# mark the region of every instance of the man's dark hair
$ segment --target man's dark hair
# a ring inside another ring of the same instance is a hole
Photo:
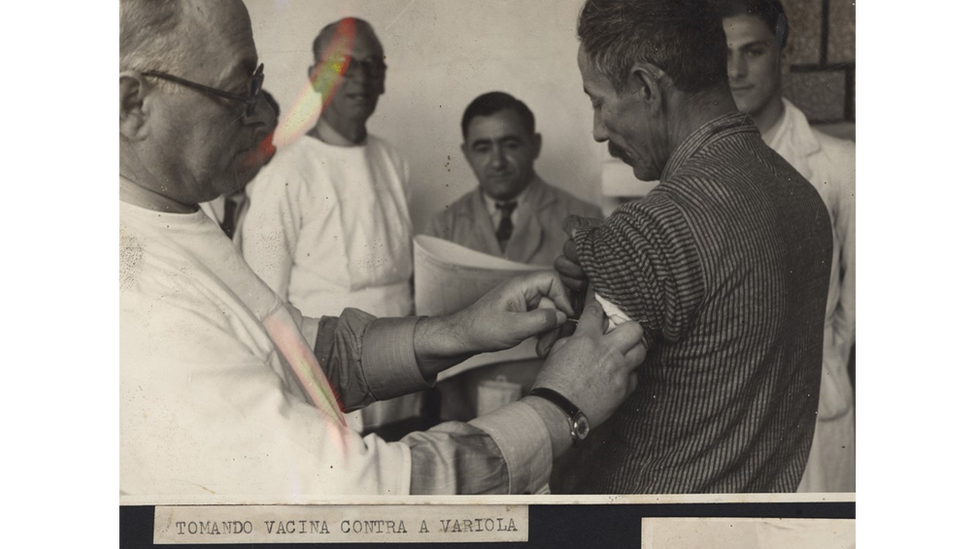
[[[477,116],[488,116],[507,109],[513,110],[522,122],[524,127],[530,136],[535,133],[535,120],[532,111],[521,101],[506,93],[498,91],[494,91],[480,95],[469,104],[463,114],[461,124],[463,137],[467,140],[467,131],[472,120]]]
[[[758,17],[769,29],[776,38],[780,49],[786,46],[789,33],[789,26],[783,5],[779,0],[715,0],[714,7],[722,18],[726,18],[744,15],[753,15]]]
[[[666,73],[679,91],[693,93],[707,90],[727,82],[727,46],[721,19],[706,0],[588,0],[580,13],[577,32],[583,48],[598,71],[609,79],[617,92],[621,92],[635,62],[651,63]]]

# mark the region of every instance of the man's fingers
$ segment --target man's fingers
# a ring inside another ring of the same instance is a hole
[[[561,277],[566,287],[571,290],[578,291],[583,290],[587,286],[588,278],[585,272],[579,263],[575,243],[571,238],[564,243],[563,250],[563,255],[558,256],[554,262],[554,267]]]
[[[568,315],[572,315],[572,307],[568,290],[558,275],[552,271],[543,271],[526,276],[520,282],[520,290],[527,303],[534,306],[539,304],[542,298],[548,298],[557,309]]]
[[[581,226],[581,217],[574,215],[568,215],[564,220],[562,226],[563,230],[567,235],[571,239],[575,230]]]
[[[555,343],[559,340],[561,329],[561,327],[557,329],[551,330],[539,336],[536,347],[536,352],[538,357],[543,358],[547,357],[552,350]]]
[[[602,308],[597,303],[591,303],[585,307],[579,319],[576,333],[591,333],[601,335],[605,332],[605,326],[606,316]]]
[[[567,276],[578,279],[585,279],[586,275],[585,272],[580,265],[564,255],[561,255],[556,258],[553,265],[557,272],[565,278]]]
[[[532,311],[512,314],[505,320],[515,337],[521,340],[555,329],[567,321],[567,314],[559,310],[551,309],[537,309]]]
[[[577,328],[575,323],[566,321],[558,329],[548,332],[540,336],[539,344],[537,344],[537,353],[539,357],[544,357],[553,352],[566,342],[566,338],[572,336]]]
[[[589,227],[598,227],[603,224],[603,220],[595,218],[584,217],[573,215],[569,215],[564,219],[562,228],[567,235],[571,238],[573,237],[576,230]]]
[[[640,344],[636,344],[624,353],[625,362],[631,369],[635,369],[644,362],[647,352],[644,346]]]
[[[572,290],[583,290],[587,285],[587,279],[585,273],[577,264],[573,263],[563,256],[559,256],[554,263],[554,267],[559,274],[562,282],[567,289]]]
[[[619,325],[611,332],[607,336],[609,344],[613,346],[626,356],[635,346],[639,347],[642,353],[647,352],[640,343],[644,333],[643,329],[639,323],[635,321],[630,321]]]
[[[579,261],[575,241],[571,238],[566,240],[563,246],[563,255],[570,261],[578,265]]]
[[[558,352],[560,348],[567,344],[569,340],[566,338],[561,338],[556,341],[553,345],[551,351],[550,349],[550,354]]]
[[[636,390],[638,383],[638,375],[636,372],[632,372],[628,377],[627,392],[627,396],[630,396]]]

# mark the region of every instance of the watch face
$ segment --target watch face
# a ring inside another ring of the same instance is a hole
[[[590,429],[588,420],[585,415],[581,415],[577,419],[575,423],[578,438],[581,440],[585,439],[589,433]]]

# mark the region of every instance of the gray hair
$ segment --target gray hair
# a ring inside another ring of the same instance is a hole
[[[621,92],[635,62],[643,62],[653,64],[669,76],[677,90],[690,93],[702,92],[727,82],[727,47],[722,20],[705,0],[588,0],[580,13],[577,30],[583,49],[599,72],[609,79],[617,92]]]
[[[185,6],[183,0],[120,0],[120,70],[177,72],[180,67],[185,64],[188,54],[177,32],[183,20]],[[159,85],[168,86],[174,90],[182,90],[179,86],[160,80]]]

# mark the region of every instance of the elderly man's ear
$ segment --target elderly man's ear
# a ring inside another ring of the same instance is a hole
[[[654,65],[649,63],[636,63],[630,73],[632,89],[639,94],[639,98],[643,101],[649,110],[656,114],[660,112],[662,106],[663,90],[663,84],[667,76],[661,69]]]
[[[120,72],[120,134],[133,141],[145,139],[148,135],[149,129],[147,122],[148,111],[145,101],[148,85],[144,78],[136,72],[132,71]]]

